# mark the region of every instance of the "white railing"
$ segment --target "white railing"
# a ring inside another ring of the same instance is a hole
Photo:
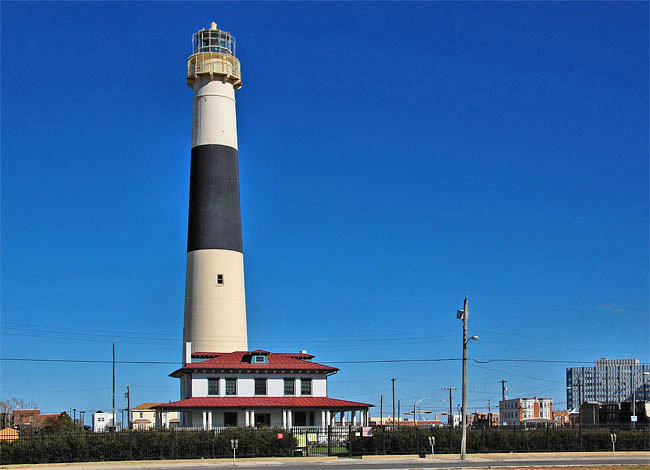
[[[241,71],[239,59],[229,54],[214,52],[206,52],[192,55],[188,60],[187,69],[187,80],[190,85],[192,80],[199,75],[211,74],[225,76],[231,82],[236,89],[241,87]]]

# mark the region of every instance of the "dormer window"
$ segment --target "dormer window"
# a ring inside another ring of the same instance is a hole
[[[252,363],[255,364],[268,364],[268,360],[267,356],[261,355],[255,355],[254,354]]]

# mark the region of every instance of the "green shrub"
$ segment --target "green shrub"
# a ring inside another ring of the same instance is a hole
[[[278,428],[242,428],[225,428],[220,431],[182,431],[160,430],[93,433],[77,430],[58,433],[50,432],[21,435],[19,440],[0,442],[0,464],[27,464],[84,461],[98,461],[221,458],[232,457],[231,439],[239,440],[238,457],[268,456],[294,456],[298,446],[298,440],[291,432]],[[610,432],[617,432],[616,449],[624,451],[649,449],[650,433],[647,429],[626,429],[610,431],[606,428],[583,428],[580,434],[578,427],[526,428],[467,429],[467,449],[469,453],[528,451],[611,451]],[[417,428],[404,426],[393,429],[379,427],[374,429],[372,437],[357,436],[355,430],[350,434],[350,428],[336,428],[332,430],[329,450],[334,454],[346,454],[350,452],[354,455],[430,453],[429,437],[434,436],[436,440],[435,453],[458,453],[460,448],[461,432],[460,428]],[[327,444],[319,440],[317,446],[326,453]],[[277,439],[277,433],[283,433],[284,439]]]

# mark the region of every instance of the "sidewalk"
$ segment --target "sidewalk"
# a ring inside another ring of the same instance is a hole
[[[612,457],[612,452],[523,452],[521,453],[483,453],[467,454],[467,460],[472,461],[494,460],[509,461],[516,460],[529,460],[538,458],[547,460],[558,459],[599,459]],[[362,457],[363,460],[375,460],[379,461],[405,459],[421,459],[416,453],[409,455],[371,455]],[[650,464],[650,451],[617,451],[615,456],[620,458],[631,457],[644,457],[648,458]],[[460,454],[435,454],[435,461],[453,461],[460,460]],[[427,454],[426,459],[431,460],[431,455]]]
[[[459,461],[459,454],[437,454],[434,459],[429,455],[425,458],[421,458],[417,455],[389,455],[365,456],[361,458],[317,457],[283,457],[245,458],[237,459],[237,466],[281,466],[288,467],[309,464],[335,464],[343,461],[347,464],[362,467],[366,464],[381,463],[408,463],[425,462],[451,463]],[[159,460],[88,462],[6,465],[0,466],[0,469],[22,469],[20,470],[69,467],[78,470],[101,470],[108,467],[116,467],[122,470],[156,468],[175,468],[216,466],[233,467],[233,459],[219,459]],[[467,462],[511,461],[542,460],[582,460],[612,458],[612,452],[569,452],[541,453],[506,453],[468,454]],[[632,458],[639,459],[639,464],[650,464],[650,451],[616,452],[617,459]]]

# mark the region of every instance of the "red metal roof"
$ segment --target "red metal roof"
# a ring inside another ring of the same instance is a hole
[[[199,362],[196,362],[187,364],[170,375],[175,375],[178,371],[201,369],[229,369],[233,370],[244,369],[266,370],[271,369],[296,370],[314,370],[326,372],[335,372],[340,369],[304,360],[313,358],[315,356],[299,353],[267,353],[268,360],[268,364],[250,363],[250,357],[257,351],[238,351],[229,353],[210,353],[216,356]],[[208,355],[204,351],[201,355]]]
[[[240,407],[263,408],[269,407],[272,408],[284,407],[295,408],[345,408],[349,409],[354,408],[364,408],[375,406],[370,404],[324,397],[193,397],[188,399],[156,405],[154,408],[159,409],[205,408],[233,408]]]

